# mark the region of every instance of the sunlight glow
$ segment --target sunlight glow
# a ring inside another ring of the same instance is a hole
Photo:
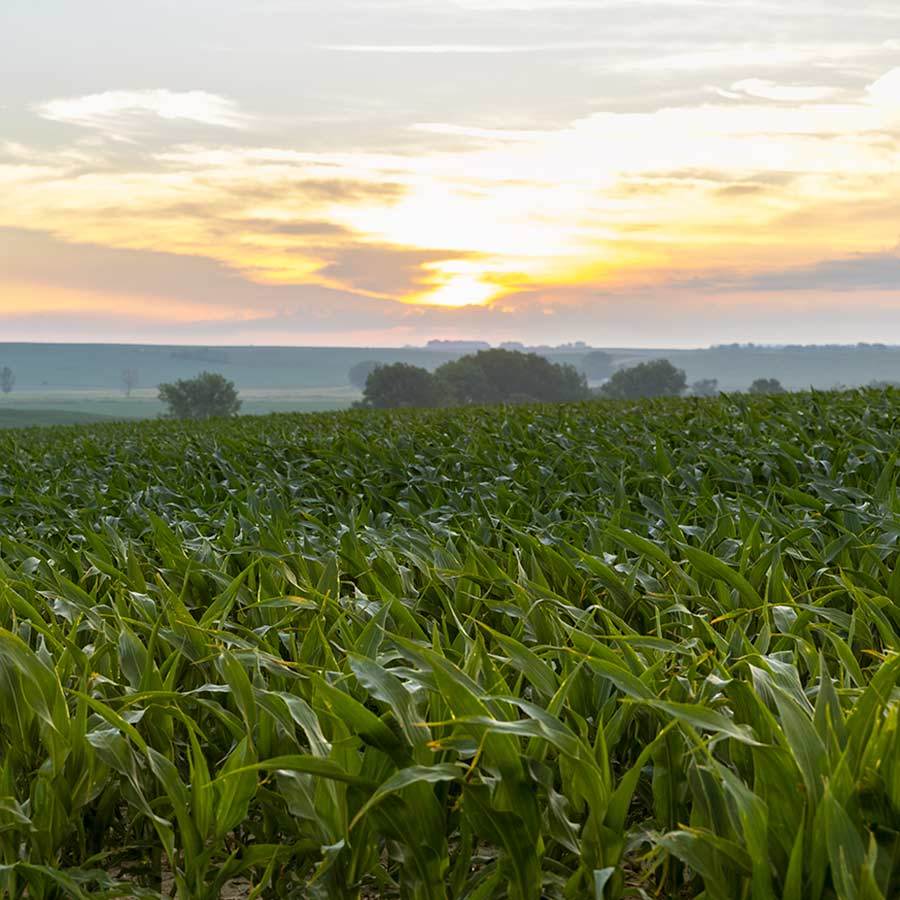
[[[809,265],[829,256],[890,251],[896,243],[895,210],[885,199],[900,194],[896,133],[900,130],[900,69],[894,68],[850,94],[825,84],[783,85],[757,78],[730,79],[710,102],[637,112],[599,111],[557,126],[504,129],[459,122],[410,125],[406,133],[438,144],[414,153],[364,152],[312,153],[262,145],[173,144],[139,154],[125,166],[101,140],[32,154],[23,144],[0,144],[0,228],[29,229],[69,242],[157,256],[160,265],[177,258],[203,260],[229,278],[270,289],[323,288],[361,299],[444,309],[495,305],[505,310],[513,294],[552,297],[554,289],[597,290],[703,276],[712,270],[744,275],[774,267]],[[113,92],[45,103],[43,115],[92,130],[132,123],[136,113],[163,121],[177,117],[217,125],[237,124],[237,109],[223,98],[195,92],[182,96],[159,92]],[[170,309],[176,320],[216,318],[217,298],[199,293]],[[291,309],[259,300],[260,316]],[[56,262],[48,258],[40,269],[51,275]],[[447,140],[460,142],[451,152],[440,144]],[[84,308],[99,309],[96,296]]]
[[[495,298],[498,294],[497,287],[486,283],[477,276],[473,275],[459,274],[450,277],[448,281],[436,289],[422,294],[417,297],[415,302],[426,305],[444,307],[458,307],[482,305]]]

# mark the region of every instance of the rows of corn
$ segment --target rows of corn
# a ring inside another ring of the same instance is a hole
[[[191,425],[168,422],[20,432],[0,436],[0,894],[41,900],[74,897],[406,898],[410,900],[665,897],[716,900],[889,900],[900,893],[900,509],[898,454],[900,392],[851,393],[476,410],[271,417]]]

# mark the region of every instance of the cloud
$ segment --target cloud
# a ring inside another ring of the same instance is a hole
[[[492,143],[515,141],[528,141],[541,137],[542,132],[533,130],[524,130],[489,128],[484,128],[457,124],[439,123],[417,123],[411,126],[413,130],[424,133],[456,137],[472,138]]]
[[[211,308],[225,319],[239,311],[257,310],[264,318],[274,310],[340,298],[342,302],[365,303],[371,298],[392,301],[417,292],[422,292],[441,280],[434,266],[441,263],[452,265],[466,258],[464,254],[354,243],[352,235],[341,230],[336,234],[349,242],[332,246],[312,244],[307,250],[322,259],[322,266],[308,282],[259,283],[238,270],[212,258],[196,254],[178,254],[149,250],[121,249],[86,243],[68,242],[39,231],[0,227],[0,274],[9,282],[68,288],[87,293],[114,297],[119,294],[135,298],[166,298],[183,306],[193,300],[206,319]],[[329,224],[295,223],[301,230],[300,237],[333,237]],[[267,234],[278,223],[251,223]],[[324,224],[324,235],[316,231]]]
[[[798,289],[781,293],[755,289],[751,281],[690,283],[661,279],[653,285],[612,289],[593,285],[566,287],[551,284],[510,294],[497,303],[453,309],[407,305],[314,285],[258,285],[212,259],[69,244],[35,232],[0,229],[0,323],[5,339],[86,340],[323,345],[353,344],[394,346],[438,336],[556,343],[576,337],[604,346],[694,346],[728,340],[803,341],[873,340],[900,327],[900,301],[895,290],[857,291],[851,303],[839,290],[815,289],[810,269],[826,284],[849,260],[842,260],[790,273]],[[867,260],[849,259],[851,270],[864,261],[875,265],[865,281],[889,286],[900,261],[885,254]],[[776,272],[769,272],[769,286],[774,285]],[[362,257],[344,264],[364,264]]]
[[[834,226],[828,212],[846,203],[868,203],[897,189],[895,133],[900,132],[900,116],[878,99],[889,96],[894,76],[890,71],[864,91],[834,87],[842,101],[801,101],[798,97],[821,98],[832,88],[753,78],[732,82],[739,100],[677,105],[650,111],[594,111],[557,126],[501,129],[504,117],[438,124],[417,116],[397,131],[420,136],[414,151],[399,138],[373,150],[349,141],[337,149],[316,149],[268,134],[272,145],[255,146],[250,134],[220,142],[142,143],[140,149],[78,146],[77,172],[70,157],[75,147],[35,155],[36,169],[19,146],[0,159],[0,224],[35,228],[73,242],[168,254],[170,271],[181,271],[175,259],[204,258],[222,266],[216,279],[184,277],[200,304],[209,296],[208,283],[221,284],[223,296],[240,295],[263,306],[284,293],[268,294],[268,288],[322,288],[366,297],[448,305],[493,304],[532,285],[605,288],[652,281],[662,269],[678,273],[780,271],[790,265],[811,265],[828,246],[837,257],[886,246],[884,218],[850,230]],[[51,117],[96,128],[121,120],[203,119],[199,102],[168,106],[124,91],[67,101],[71,108],[48,110]],[[790,227],[789,218],[815,208],[817,221],[807,228]],[[125,291],[130,295],[155,294],[136,280]],[[470,144],[447,149],[447,135],[472,139]],[[77,273],[71,254],[59,251],[58,271],[64,261]],[[225,275],[251,287],[225,288]]]
[[[28,334],[50,340],[155,340],[166,344],[188,340],[282,343],[363,342],[366,333],[374,343],[391,342],[385,335],[396,333],[398,344],[409,341],[418,327],[440,329],[454,326],[448,316],[458,311],[422,307],[320,284],[259,284],[213,258],[144,250],[119,249],[84,243],[69,243],[42,232],[0,227],[0,331],[8,341]],[[446,260],[448,254],[400,250],[388,247],[350,247],[342,251],[332,251],[331,277],[358,284],[359,290],[377,289],[404,292],[416,287],[429,263]],[[504,318],[498,312],[486,318]],[[469,318],[464,323],[486,320]]]
[[[241,129],[247,126],[248,120],[233,101],[219,95],[197,90],[180,92],[163,89],[146,90],[115,90],[78,97],[54,99],[36,106],[37,114],[48,120],[106,132],[144,126],[153,119],[168,122],[180,121],[230,129]]]
[[[716,195],[720,197],[731,198],[743,198],[760,194],[767,190],[766,186],[757,184],[748,183],[746,184],[735,184],[720,188],[716,190]]]
[[[663,289],[694,292],[696,296],[751,294],[767,294],[776,302],[787,302],[785,295],[802,294],[840,296],[854,291],[860,295],[878,293],[888,299],[888,305],[900,314],[900,247],[883,252],[859,253],[819,260],[806,265],[760,268],[755,271],[734,272],[722,269],[695,276],[662,272],[658,273],[658,285]]]
[[[790,268],[781,271],[761,272],[737,283],[736,288],[758,291],[801,291],[812,290],[845,291],[878,290],[900,291],[900,249],[885,253],[860,254],[822,261],[809,266]],[[900,310],[900,293],[896,298],[896,306]]]
[[[408,189],[403,184],[386,181],[379,182],[355,180],[351,178],[342,178],[324,179],[312,178],[299,180],[293,183],[293,187],[311,200],[318,202],[356,203],[373,201],[391,203],[400,199]]]
[[[771,68],[850,63],[857,59],[860,53],[860,45],[849,42],[845,43],[816,44],[763,43],[746,43],[739,45],[724,43],[705,47],[695,46],[683,51],[644,56],[618,64],[615,69],[622,72],[651,72],[694,73],[709,70],[722,70]]]
[[[888,72],[868,87],[868,94],[870,101],[878,105],[900,110],[900,66]]]
[[[835,87],[816,85],[785,85],[762,79],[752,78],[739,81],[732,85],[731,91],[751,97],[781,102],[796,103],[819,102],[833,98],[838,92]]]
[[[326,45],[319,49],[336,52],[374,54],[504,54],[561,53],[585,50],[596,50],[611,47],[610,42],[588,41],[574,42],[517,44],[479,44],[475,43],[461,44],[438,43],[428,44],[344,44]]]
[[[0,270],[7,281],[73,289],[84,292],[145,299],[164,297],[187,303],[194,302],[201,306],[212,303],[224,308],[250,307],[267,296],[267,288],[250,282],[233,269],[213,259],[158,251],[116,248],[87,243],[68,242],[39,231],[0,227]]]
[[[0,330],[7,341],[14,334],[58,335],[83,340],[94,334],[111,339],[177,341],[204,334],[206,339],[253,339],[261,333],[265,342],[284,343],[325,332],[340,333],[343,329],[378,330],[417,314],[417,307],[317,284],[257,284],[215,259],[145,250],[116,249],[97,245],[69,243],[37,231],[0,228]]]
[[[319,238],[324,237],[349,237],[352,233],[346,228],[331,222],[319,221],[304,221],[251,219],[226,222],[223,227],[240,228],[252,233]]]
[[[450,254],[445,251],[423,250],[389,246],[352,245],[332,251],[335,258],[316,274],[352,289],[385,297],[401,298],[416,293],[423,293],[436,282],[433,265],[463,258],[466,254]]]

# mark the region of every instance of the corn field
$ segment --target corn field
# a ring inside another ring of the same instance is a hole
[[[0,893],[38,900],[92,897],[403,898],[407,900],[694,898],[721,900],[889,900],[900,895],[900,508],[898,454],[900,393],[874,391],[469,410],[281,416],[190,424],[164,422],[9,432],[0,435]]]

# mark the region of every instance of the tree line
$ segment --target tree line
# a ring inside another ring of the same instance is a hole
[[[567,364],[556,364],[537,354],[503,349],[493,349],[472,354],[442,365],[433,372],[405,363],[383,364],[368,361],[357,364],[350,372],[351,381],[363,389],[363,400],[357,405],[368,408],[428,407],[508,403],[580,401],[596,396],[623,400],[670,396],[715,396],[719,392],[717,379],[702,379],[688,386],[685,373],[664,359],[648,361],[612,372],[605,384],[595,390],[589,389],[585,372]],[[759,378],[750,386],[749,392],[755,394],[777,394],[785,391],[777,379]],[[611,366],[611,357],[600,352],[605,359],[592,360],[593,372]]]
[[[642,363],[616,371],[599,390],[600,395],[612,399],[638,399],[665,396],[681,396],[712,397],[719,393],[718,380],[714,378],[701,379],[688,386],[685,373],[663,358]],[[768,395],[786,393],[778,379],[762,377],[755,380],[748,388],[748,393],[756,395]]]
[[[717,379],[703,379],[688,387],[685,373],[666,360],[654,360],[612,372],[606,383],[594,391],[589,388],[584,365],[580,370],[571,364],[557,364],[537,354],[505,349],[487,349],[441,365],[434,372],[406,363],[381,364],[366,360],[351,368],[350,381],[363,389],[363,399],[357,406],[369,408],[440,407],[512,403],[573,402],[600,396],[612,399],[635,399],[665,396],[715,396],[718,392]],[[218,373],[203,372],[197,377],[159,385],[159,399],[167,408],[167,417],[182,419],[201,419],[236,416],[242,407],[235,384]],[[750,394],[779,394],[785,391],[775,378],[759,378],[749,387]],[[589,367],[592,377],[612,367],[612,357],[600,351],[593,352]],[[17,380],[9,366],[0,367],[0,393],[10,394]],[[122,385],[128,397],[140,381],[136,369],[122,371]]]

